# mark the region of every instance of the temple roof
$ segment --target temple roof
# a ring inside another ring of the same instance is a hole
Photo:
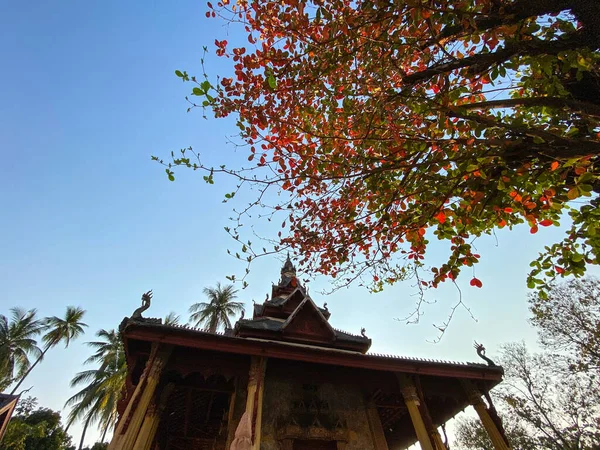
[[[188,348],[209,349],[230,353],[267,356],[285,359],[378,370],[425,374],[446,377],[461,377],[488,380],[493,386],[502,379],[503,370],[499,366],[476,363],[462,363],[395,356],[366,354],[372,343],[362,330],[360,336],[333,328],[329,322],[330,314],[326,306],[318,307],[297,278],[295,267],[288,256],[281,270],[281,279],[273,288],[273,297],[253,306],[253,318],[238,320],[233,329],[226,330],[224,334],[214,333],[187,326],[161,324],[161,319],[143,318],[125,318],[120,327],[124,340],[153,342],[158,341]]]
[[[502,379],[503,367],[473,362],[461,362],[378,354],[363,354],[359,352],[333,348],[326,348],[298,343],[255,338],[246,338],[220,333],[214,333],[184,325],[163,325],[160,319],[135,319],[125,318],[120,327],[127,349],[129,340],[153,342],[158,341],[184,347],[221,351],[231,353],[262,356],[301,361],[310,361],[333,365],[408,373],[427,374],[444,377],[458,377],[472,379],[487,380],[491,382],[490,388]]]

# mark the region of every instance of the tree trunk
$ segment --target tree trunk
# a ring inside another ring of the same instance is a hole
[[[110,423],[108,420],[104,427],[103,433],[100,442],[103,443],[104,443],[107,432],[110,425]]]
[[[21,385],[25,379],[44,357],[46,353],[51,347],[52,345],[48,344],[46,347],[38,358],[28,369],[23,375],[17,384],[12,390],[9,395],[13,395]]]
[[[89,415],[84,424],[84,425],[78,450],[82,450],[86,433],[91,417]]]
[[[216,315],[212,317],[209,324],[209,332],[214,333],[216,333],[219,321],[218,322],[218,318]]]

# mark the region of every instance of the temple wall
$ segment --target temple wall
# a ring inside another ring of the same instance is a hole
[[[267,365],[263,406],[261,450],[276,450],[292,448],[293,439],[307,439],[334,440],[340,442],[337,449],[354,450],[375,450],[367,416],[365,401],[358,385],[344,382],[340,379],[323,381],[313,384],[298,376],[278,372],[270,373]]]

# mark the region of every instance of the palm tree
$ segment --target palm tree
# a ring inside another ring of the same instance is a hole
[[[220,325],[224,325],[226,329],[231,327],[230,317],[234,316],[239,312],[244,312],[244,306],[242,302],[231,301],[236,298],[237,290],[235,290],[233,285],[227,285],[223,287],[218,282],[216,288],[204,288],[203,292],[211,302],[201,302],[193,304],[189,309],[190,315],[190,322],[195,323],[195,326],[202,324],[212,333],[216,332]]]
[[[43,319],[42,326],[44,330],[48,330],[41,340],[45,343],[44,349],[33,364],[23,373],[18,382],[11,392],[11,395],[15,393],[25,379],[44,357],[48,350],[56,346],[61,342],[65,342],[65,348],[67,348],[72,340],[84,333],[84,328],[88,326],[81,321],[86,311],[78,307],[68,306],[64,318],[54,316]]]
[[[171,311],[165,318],[163,322],[165,326],[166,325],[179,325],[180,321],[180,315],[176,314],[175,312]]]
[[[114,330],[108,330],[101,329],[96,334],[98,340],[87,343],[95,352],[85,360],[84,364],[99,363],[99,368],[78,372],[71,381],[71,387],[83,386],[81,390],[67,400],[65,407],[72,407],[66,423],[65,432],[76,420],[83,419],[84,423],[79,449],[81,450],[88,427],[93,424],[97,424],[102,431],[101,443],[103,441],[108,431],[114,427],[118,419],[117,406],[125,387],[127,368],[125,354],[122,339],[120,333]],[[164,323],[174,325],[179,323],[179,316],[172,312],[164,318]]]
[[[3,315],[0,315],[0,391],[4,390],[16,379],[22,376],[26,373],[30,366],[29,356],[38,358],[42,353],[37,344],[36,337],[41,332],[42,326],[41,321],[36,318],[37,312],[34,308],[27,311],[21,308],[12,308],[10,319]]]
[[[70,383],[72,387],[85,385],[80,391],[67,400],[65,406],[70,406],[71,408],[66,425],[67,430],[75,420],[81,419],[85,420],[79,448],[82,448],[87,428],[94,423],[98,423],[103,431],[102,439],[103,441],[108,429],[115,425],[117,418],[117,404],[121,396],[125,383],[127,371],[126,361],[121,338],[119,333],[113,330],[108,331],[101,329],[95,334],[101,339],[87,344],[95,349],[95,353],[86,360],[86,364],[95,362],[100,363],[100,368],[78,372]]]

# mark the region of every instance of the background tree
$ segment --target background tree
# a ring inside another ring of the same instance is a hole
[[[85,362],[86,364],[97,363],[101,366],[97,369],[91,369],[77,373],[71,381],[71,387],[83,387],[75,394],[67,400],[64,407],[71,407],[68,417],[67,428],[71,426],[74,421],[81,419],[85,421],[78,449],[83,449],[83,444],[87,430],[90,425],[97,424],[102,432],[101,442],[103,441],[108,431],[114,428],[117,418],[117,405],[125,385],[127,370],[125,355],[120,334],[114,330],[109,331],[102,329],[95,334],[100,340],[87,343],[96,351]]]
[[[0,450],[65,450],[70,444],[70,438],[61,425],[59,413],[46,408],[40,408],[32,411],[23,411],[12,418],[8,425],[5,436],[0,444]]]
[[[108,432],[114,429],[118,418],[117,407],[125,386],[127,371],[127,364],[121,336],[118,331],[101,329],[96,334],[97,340],[86,343],[94,352],[83,364],[98,364],[98,368],[82,371],[76,374],[71,381],[71,387],[77,387],[81,389],[66,401],[65,406],[70,408],[66,426],[67,431],[76,420],[83,420],[83,429],[78,448],[82,450],[86,434],[89,426],[96,425],[101,431],[100,443],[95,443],[101,448]],[[164,318],[163,323],[175,325],[179,323],[179,316],[172,312]],[[96,444],[92,448],[96,448]]]
[[[47,331],[42,338],[44,344],[44,349],[39,355],[35,362],[21,375],[18,382],[14,387],[10,394],[14,394],[32,370],[40,363],[49,350],[64,341],[66,349],[69,345],[71,340],[75,339],[84,333],[84,328],[88,326],[81,321],[86,311],[78,307],[68,306],[64,318],[60,318],[56,316],[46,318],[41,321],[42,328]]]
[[[179,325],[181,320],[180,315],[176,314],[176,313],[172,311],[163,319],[163,324],[168,325]]]
[[[486,430],[482,425],[480,420],[475,418],[464,418],[457,421],[456,434],[456,443],[459,449],[468,450],[495,450]],[[505,419],[503,421],[505,432],[513,450],[535,450],[539,448],[535,440],[530,437],[525,429],[517,423],[513,423]]]
[[[306,269],[334,276],[343,285],[361,277],[376,290],[420,269],[431,237],[449,242],[447,260],[419,278],[420,285],[436,287],[442,281],[455,279],[463,268],[472,266],[481,259],[471,244],[476,237],[525,222],[533,234],[541,227],[558,225],[567,212],[573,221],[564,241],[547,247],[535,262],[527,284],[547,289],[547,279],[570,274],[581,275],[588,264],[597,264],[600,247],[600,211],[598,207],[600,136],[600,3],[596,0],[442,0],[422,1],[341,0],[283,1],[238,0],[233,6],[228,0],[209,6],[208,15],[244,25],[247,39],[232,46],[225,40],[215,40],[216,53],[232,62],[233,70],[213,82],[176,71],[183,80],[194,83],[190,105],[211,108],[216,117],[236,116],[241,139],[248,147],[249,168],[205,167],[195,151],[184,149],[167,164],[167,176],[174,180],[174,165],[206,170],[204,179],[211,184],[216,173],[227,173],[258,190],[258,196],[240,213],[237,224],[230,232],[243,245],[239,257],[248,261],[271,250],[261,250],[244,239],[240,225],[249,221],[249,209],[260,207],[259,217],[281,215],[283,233],[277,236],[273,251],[287,247],[297,251]],[[474,277],[470,284],[480,287],[482,282]],[[284,195],[266,194],[271,187]]]
[[[37,345],[36,337],[41,333],[42,323],[37,318],[37,311],[34,309],[27,311],[21,308],[12,308],[10,319],[3,315],[0,315],[0,392],[5,390],[14,380],[20,378],[26,373],[30,366],[30,357],[39,358],[42,352]]]
[[[97,442],[99,443],[96,443],[90,447],[85,447],[81,450],[107,450],[109,444],[107,443],[103,443]]]
[[[203,292],[208,298],[210,302],[201,302],[193,304],[189,309],[190,315],[189,321],[197,326],[204,325],[208,331],[215,333],[222,324],[226,328],[231,328],[231,323],[230,318],[245,310],[242,302],[234,302],[237,292],[232,285],[221,286],[218,282],[216,288],[204,288]]]
[[[503,346],[500,361],[505,371],[505,380],[493,394],[499,411],[515,449],[571,450],[595,450],[600,440],[600,387],[595,372],[574,372],[569,370],[563,359],[554,358],[552,354],[531,354],[522,342]],[[457,431],[457,441],[461,449],[487,449],[489,444],[484,437],[478,421],[467,420],[459,423]]]
[[[573,367],[581,370],[600,369],[600,280],[591,277],[586,279],[574,280],[561,284],[553,285],[546,299],[538,294],[532,294],[529,299],[533,315],[532,322],[539,330],[540,341],[548,350],[575,358]]]

